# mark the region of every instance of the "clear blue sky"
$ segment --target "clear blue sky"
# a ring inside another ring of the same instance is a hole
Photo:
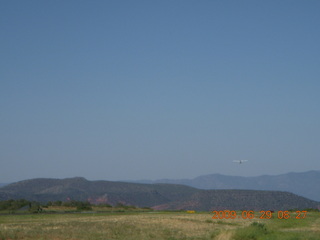
[[[89,179],[122,180],[130,179],[191,178],[205,174],[217,173],[230,175],[249,176],[320,170],[320,13],[320,1],[314,0],[265,1],[260,0],[164,1],[92,1],[70,0],[44,1],[0,0],[0,183],[39,177],[51,177],[60,178],[82,176]],[[241,165],[233,163],[234,159],[249,159],[247,163]]]

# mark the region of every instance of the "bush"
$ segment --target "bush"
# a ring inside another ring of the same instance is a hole
[[[42,212],[42,209],[39,203],[37,202],[31,202],[33,203],[29,203],[29,212],[32,213],[38,213]]]
[[[77,210],[82,211],[92,210],[91,204],[88,202],[77,202]]]

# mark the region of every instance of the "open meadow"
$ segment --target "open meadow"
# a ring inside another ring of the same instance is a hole
[[[77,213],[55,214],[0,215],[0,239],[5,240],[21,239],[28,240],[42,239],[43,240],[91,240],[95,239],[99,240],[116,239],[137,240],[150,239],[187,240],[214,239],[221,240],[225,239],[244,240],[249,239],[264,240],[269,239],[278,240],[320,240],[320,212],[309,212],[305,218],[301,219],[289,218],[291,219],[279,219],[273,216],[271,219],[260,219],[257,213],[253,219],[243,219],[239,217],[232,219],[212,219],[213,213],[162,212],[111,212],[107,213]]]

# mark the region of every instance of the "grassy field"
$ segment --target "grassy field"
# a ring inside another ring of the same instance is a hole
[[[213,213],[162,212],[110,212],[108,213],[78,213],[56,214],[37,214],[15,215],[4,215],[0,216],[0,239],[10,240],[15,239],[36,240],[34,239],[67,240],[91,240],[124,239],[128,240],[161,239],[175,240],[182,239],[190,240],[211,239],[221,240],[225,239],[244,240],[248,239],[255,240],[278,240],[320,240],[320,212],[314,212],[310,213],[303,219],[279,219],[275,217],[271,219],[261,219],[257,218],[251,219],[212,219]]]

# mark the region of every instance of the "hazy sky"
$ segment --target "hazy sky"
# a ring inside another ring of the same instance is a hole
[[[0,0],[0,183],[39,177],[60,178],[82,176],[88,179],[121,180],[131,179],[190,178],[205,174],[217,173],[230,175],[249,176],[320,170],[320,0],[298,1],[232,0],[192,0],[105,1],[55,0],[48,1]],[[247,163],[241,165],[231,162],[236,159],[249,159]]]

